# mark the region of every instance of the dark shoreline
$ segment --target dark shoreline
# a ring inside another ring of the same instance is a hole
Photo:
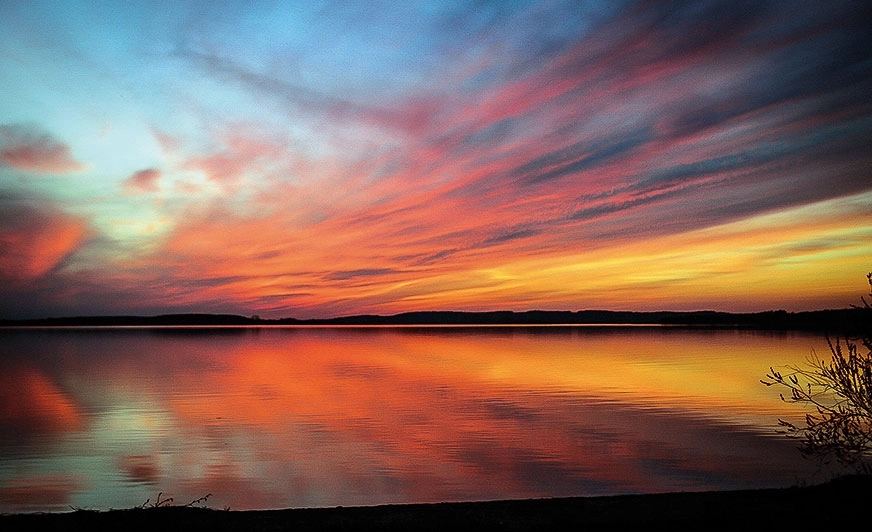
[[[788,488],[710,492],[685,492],[658,494],[456,503],[394,505],[363,507],[239,511],[179,506],[102,511],[81,510],[59,513],[11,514],[0,515],[0,529],[7,531],[46,529],[64,531],[123,530],[144,531],[167,530],[205,531],[356,530],[593,530],[638,529],[661,526],[674,530],[736,530],[749,528],[796,527],[807,529],[817,526],[831,528],[836,524],[854,522],[865,508],[872,489],[872,476],[847,476],[818,485]]]
[[[424,326],[579,325],[656,325],[699,328],[734,328],[764,330],[797,330],[837,334],[868,333],[872,308],[850,308],[800,312],[770,311],[751,313],[732,313],[712,311],[684,312],[642,312],[591,310],[569,311],[522,311],[465,312],[443,311],[409,312],[390,316],[362,315],[320,319],[298,319],[294,318],[266,319],[228,314],[171,314],[152,316],[90,316],[25,319],[0,319],[0,327],[146,327],[169,326],[203,327],[214,326]]]

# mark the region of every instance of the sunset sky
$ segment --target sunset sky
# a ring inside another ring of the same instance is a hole
[[[213,312],[300,318],[422,310],[801,310],[848,307],[870,291],[865,276],[872,268],[872,8],[867,1],[775,1],[623,2],[617,1],[469,2],[258,2],[54,2],[3,0],[0,14],[0,317]]]

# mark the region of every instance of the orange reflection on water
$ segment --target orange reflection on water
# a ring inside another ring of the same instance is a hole
[[[754,345],[755,336],[743,341],[740,333],[730,341],[748,344],[745,351],[723,354],[722,334],[618,333],[590,335],[575,333],[530,334],[509,329],[485,334],[472,331],[462,334],[324,330],[286,337],[284,342],[244,344],[221,357],[222,370],[205,374],[202,388],[223,391],[197,400],[176,401],[171,407],[187,427],[252,425],[274,436],[267,460],[292,465],[302,484],[316,484],[341,470],[341,479],[365,479],[373,468],[386,472],[401,472],[415,481],[402,487],[405,497],[418,501],[457,498],[458,491],[486,492],[496,486],[524,496],[549,495],[548,487],[586,472],[598,482],[644,491],[653,485],[637,462],[660,459],[652,454],[651,442],[669,442],[671,438],[697,438],[696,445],[709,451],[680,458],[689,464],[732,443],[703,441],[704,437],[682,423],[681,415],[704,417],[720,422],[772,424],[787,409],[757,380],[777,358],[768,344]],[[464,483],[462,489],[445,481],[445,468]],[[712,464],[698,463],[698,469],[713,468]]]
[[[388,402],[393,393],[396,405],[406,404],[419,391],[438,386],[472,390],[486,396],[496,390],[572,393],[625,402],[636,402],[698,412],[717,417],[754,413],[764,416],[785,412],[770,391],[748,376],[763,377],[770,367],[800,361],[821,341],[804,335],[789,342],[782,353],[773,350],[769,342],[759,342],[759,333],[649,330],[635,334],[624,329],[595,334],[564,333],[530,334],[509,329],[498,333],[436,334],[403,333],[386,336],[378,331],[357,331],[352,334],[323,331],[317,336],[301,336],[281,345],[249,344],[221,357],[222,371],[211,374],[216,389],[237,391],[212,398],[225,400],[222,412],[244,411],[246,417],[265,422],[277,416],[275,400],[283,402],[279,412],[301,415],[369,415],[373,406]],[[245,404],[241,398],[255,399],[256,404]]]
[[[82,425],[82,416],[77,406],[58,385],[36,368],[23,366],[6,368],[0,375],[0,426],[29,431],[33,430],[55,432],[71,431],[80,429]]]
[[[73,443],[56,444],[67,456],[52,460],[74,464],[82,451],[105,457],[96,472],[93,459],[81,474],[99,479],[88,491],[68,497],[122,497],[122,488],[131,490],[130,506],[161,491],[182,501],[213,492],[212,504],[240,509],[604,494],[692,489],[756,487],[794,483],[802,464],[792,445],[774,436],[775,420],[800,414],[759,383],[769,366],[800,362],[821,340],[807,335],[771,335],[730,331],[682,331],[665,328],[302,328],[284,329],[105,331],[54,338],[65,354],[63,369],[24,368],[4,374],[31,406],[15,414],[7,397],[0,414],[5,427],[15,418],[35,425],[56,417],[51,432],[75,431]],[[0,485],[0,503],[9,500],[11,484]],[[113,499],[102,507],[125,505]]]

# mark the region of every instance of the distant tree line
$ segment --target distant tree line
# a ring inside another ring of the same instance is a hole
[[[387,316],[373,315],[362,315],[320,319],[264,319],[256,315],[250,317],[228,314],[170,314],[154,316],[93,316],[52,318],[21,320],[0,320],[0,326],[187,326],[354,325],[593,325],[601,324],[656,325],[699,327],[741,328],[771,330],[803,330],[835,333],[860,334],[868,332],[870,308],[853,307],[842,309],[811,311],[794,313],[781,310],[755,313],[734,313],[710,311],[688,312],[642,312],[591,310],[569,311],[549,311],[535,310],[519,312],[507,311],[476,312],[436,311],[410,312]]]

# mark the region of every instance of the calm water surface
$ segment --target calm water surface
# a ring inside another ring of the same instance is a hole
[[[758,383],[771,365],[801,364],[812,350],[829,355],[824,338],[810,334],[685,330],[655,327],[456,328],[193,328],[0,329],[0,512],[127,508],[164,494],[182,505],[211,492],[208,507],[250,509],[521,498],[787,486],[816,480],[816,467],[800,456],[794,443],[775,433],[777,417],[801,420],[804,412],[780,401],[778,391]]]

